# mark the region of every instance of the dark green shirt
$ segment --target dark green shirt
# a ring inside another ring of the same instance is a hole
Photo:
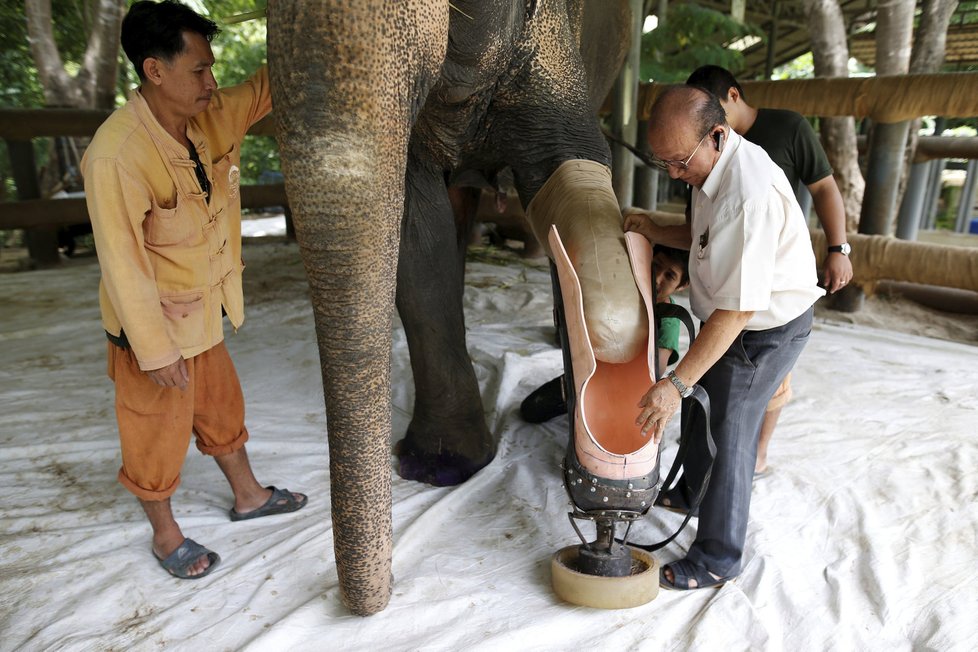
[[[746,139],[761,147],[784,172],[792,188],[797,191],[799,180],[807,186],[832,174],[832,169],[822,148],[817,136],[808,121],[798,113],[786,110],[760,108],[753,126],[743,135]]]

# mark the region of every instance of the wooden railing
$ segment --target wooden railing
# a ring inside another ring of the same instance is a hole
[[[0,202],[0,229],[25,229],[25,238],[29,255],[37,266],[49,266],[59,263],[57,232],[59,227],[89,223],[89,218],[84,198],[42,199],[40,190],[32,140],[39,137],[91,137],[112,111],[76,109],[0,109],[0,137],[6,141],[14,179],[17,189],[17,201]],[[261,185],[242,185],[241,190],[242,208],[258,208],[268,206],[289,207],[284,184],[265,184]],[[254,124],[249,135],[274,136],[274,125],[270,116]]]

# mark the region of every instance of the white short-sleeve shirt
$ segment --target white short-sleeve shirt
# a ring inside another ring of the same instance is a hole
[[[691,307],[696,317],[705,322],[716,309],[755,312],[744,329],[761,330],[782,326],[805,312],[824,292],[817,284],[816,264],[809,232],[799,206],[783,172],[761,148],[731,131],[723,152],[701,188],[694,188],[692,196],[692,241],[690,253]]]

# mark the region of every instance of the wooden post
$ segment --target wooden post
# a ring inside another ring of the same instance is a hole
[[[777,0],[771,0],[771,20],[768,38],[769,39],[765,67],[765,80],[770,80],[773,72],[774,64],[775,52],[778,36],[778,4]]]
[[[615,100],[613,119],[613,128],[616,136],[631,145],[635,145],[638,125],[637,111],[638,81],[642,26],[644,18],[642,0],[629,0],[632,22],[632,43],[614,88]],[[616,143],[612,149],[612,161],[613,187],[620,206],[632,206],[634,178],[634,156],[626,148]]]
[[[919,227],[922,221],[923,209],[927,191],[927,183],[931,167],[931,161],[917,162],[912,165],[908,182],[900,208],[898,217],[896,237],[907,240],[916,240]]]
[[[658,188],[658,171],[642,163],[638,163],[636,171],[634,198],[634,206],[649,210],[657,210]],[[636,146],[641,152],[651,153],[648,144],[648,120],[639,121]]]
[[[14,140],[7,138],[6,142],[11,163],[14,180],[16,185],[18,198],[24,200],[40,198],[40,190],[37,175],[32,142],[28,140]],[[57,266],[60,262],[58,247],[56,226],[40,226],[25,229],[25,239],[32,266],[40,268]]]
[[[909,127],[909,121],[894,123],[878,123],[874,125],[870,146],[866,174],[866,185],[859,225],[859,233],[874,235],[891,235],[892,225],[896,212],[900,179],[903,167],[904,154]]]
[[[978,181],[978,160],[972,159],[968,161],[965,181],[962,189],[957,212],[956,226],[955,230],[959,233],[966,233],[969,229],[969,224],[974,206],[975,198],[976,181]]]
[[[934,229],[936,225],[936,218],[939,200],[942,187],[942,177],[947,163],[947,159],[936,159],[931,161],[931,167],[929,175],[927,193],[924,205],[925,217],[923,228],[928,229]]]

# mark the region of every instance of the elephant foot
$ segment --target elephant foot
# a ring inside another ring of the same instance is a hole
[[[410,433],[395,445],[394,451],[399,460],[398,475],[407,480],[422,482],[436,486],[453,486],[461,484],[491,462],[495,455],[494,451],[488,451],[482,459],[473,460],[454,452],[427,453],[410,441]]]

